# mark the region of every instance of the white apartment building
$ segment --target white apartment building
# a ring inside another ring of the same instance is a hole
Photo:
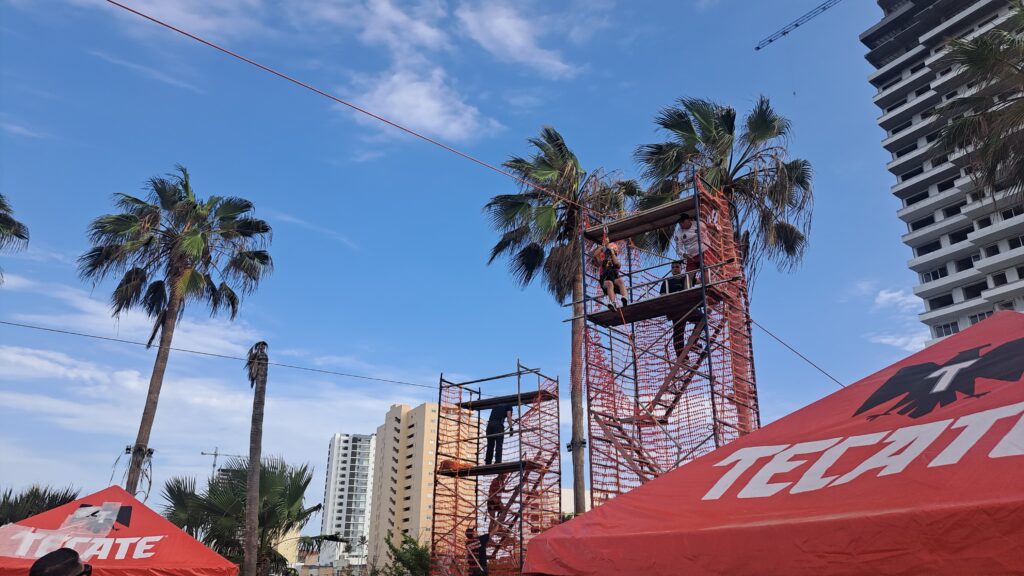
[[[332,437],[329,445],[322,516],[321,534],[339,533],[350,545],[349,552],[345,551],[345,545],[325,541],[322,548],[319,562],[323,565],[350,566],[362,566],[366,564],[367,551],[365,544],[369,536],[369,523],[373,486],[373,457],[376,441],[374,435],[351,434],[338,433]]]
[[[942,126],[935,112],[937,107],[977,88],[963,80],[960,70],[950,62],[945,43],[950,37],[971,38],[996,28],[1010,28],[1010,0],[877,0],[884,14],[882,20],[859,37],[869,50],[865,58],[877,69],[868,79],[878,89],[873,101],[882,111],[877,123],[886,132],[882,144],[893,157],[886,167],[897,178],[891,192],[903,202],[896,215],[908,225],[902,241],[913,250],[908,264],[920,280],[913,292],[923,300],[925,310],[920,316],[935,339],[951,335],[1002,309],[1024,310],[1024,206],[1010,204],[1001,191],[984,190],[973,180],[964,153],[947,154],[935,143]]]
[[[413,408],[403,404],[393,405],[376,433],[377,441],[374,459],[374,485],[368,556],[370,566],[379,567],[387,563],[389,558],[386,542],[389,538],[396,545],[401,543],[404,534],[426,544],[430,544],[432,533],[435,454],[437,438],[438,408],[437,403],[426,403]]]

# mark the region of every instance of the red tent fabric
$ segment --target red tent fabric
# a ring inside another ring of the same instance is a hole
[[[875,374],[531,540],[524,572],[551,575],[641,574],[646,575],[769,575],[922,574],[937,575],[1024,574],[1024,314],[1003,312]]]
[[[0,526],[0,576],[24,576],[35,559],[57,548],[70,547],[79,552],[84,562],[93,565],[93,573],[99,576],[237,576],[238,567],[193,538],[133,497],[119,486],[112,486],[101,491],[14,524]]]

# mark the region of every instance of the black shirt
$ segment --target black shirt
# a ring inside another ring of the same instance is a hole
[[[475,569],[481,570],[486,574],[487,564],[487,553],[486,549],[489,542],[490,536],[485,534],[467,541],[467,561],[471,572]]]
[[[491,410],[488,422],[488,427],[497,426],[503,427],[506,414],[509,414],[513,412],[513,404],[502,404],[497,406],[496,406]]]
[[[664,294],[685,290],[685,277],[681,273],[680,275],[671,276],[665,279],[662,284],[659,293]]]

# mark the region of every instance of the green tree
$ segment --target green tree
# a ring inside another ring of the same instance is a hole
[[[523,288],[538,278],[560,304],[571,297],[573,304],[570,377],[572,422],[571,448],[576,511],[582,513],[585,507],[584,460],[583,440],[584,428],[582,365],[584,317],[583,300],[584,288],[581,235],[585,207],[592,215],[622,211],[626,198],[639,192],[632,182],[610,182],[598,172],[588,177],[576,156],[559,133],[553,127],[543,127],[539,136],[528,140],[534,152],[528,157],[514,156],[502,165],[525,183],[518,193],[494,196],[484,207],[494,228],[503,235],[492,249],[489,264],[501,256],[507,257],[510,273]]]
[[[370,572],[371,576],[427,576],[429,571],[430,555],[430,547],[426,544],[421,544],[414,538],[403,534],[401,543],[398,547],[389,539],[385,541],[389,551],[389,562],[380,568],[373,568]]]
[[[233,459],[209,480],[206,490],[197,493],[195,479],[190,477],[175,477],[168,480],[164,488],[163,496],[167,504],[164,514],[167,519],[229,560],[239,564],[243,563],[247,491],[248,462],[243,459]],[[257,574],[265,576],[272,571],[279,572],[286,568],[286,559],[276,550],[276,546],[287,538],[289,533],[302,529],[322,506],[305,507],[304,499],[305,493],[312,479],[312,470],[306,465],[292,467],[279,458],[267,458],[262,461],[260,473]]]
[[[254,395],[250,434],[250,450],[247,475],[247,497],[246,504],[243,576],[256,576],[257,572],[259,503],[260,468],[265,400],[268,370],[267,342],[259,341],[249,351],[246,366],[247,373],[250,384],[254,389]]]
[[[33,485],[28,488],[17,493],[11,488],[4,489],[0,494],[0,525],[17,522],[78,499],[79,490],[70,486],[60,489],[38,485]]]
[[[97,282],[112,276],[120,278],[111,298],[114,317],[132,308],[141,308],[155,321],[149,344],[159,335],[160,339],[137,437],[133,446],[126,488],[131,494],[137,491],[143,464],[150,452],[148,446],[175,328],[189,303],[203,303],[213,315],[226,310],[232,319],[237,315],[240,294],[251,293],[272,270],[271,257],[265,249],[270,240],[271,228],[265,221],[252,217],[253,204],[244,198],[212,196],[204,200],[196,196],[186,169],[179,165],[176,174],[149,179],[146,199],[117,193],[114,200],[119,213],[101,216],[90,223],[89,232],[92,248],[79,258],[79,271],[82,278]]]
[[[963,83],[976,85],[978,90],[957,97],[940,110],[941,117],[949,121],[943,130],[943,142],[947,153],[963,151],[974,169],[972,173],[983,185],[997,191],[1006,190],[1019,196],[1024,192],[1024,95],[1021,91],[1024,84],[1024,39],[1018,33],[1024,26],[1024,1],[1013,0],[1011,20],[1005,30],[995,28],[972,39],[953,39],[947,44],[951,60]]]
[[[14,218],[13,213],[13,208],[3,194],[0,194],[0,251],[10,250],[14,251],[22,249],[28,244],[29,238],[29,230],[25,225]],[[3,282],[3,271],[0,267],[0,286]]]
[[[807,247],[813,212],[812,167],[806,160],[789,158],[788,142],[791,128],[790,121],[776,112],[767,98],[762,96],[738,126],[735,109],[704,99],[684,98],[659,113],[654,122],[669,135],[668,141],[639,146],[634,155],[642,167],[643,175],[652,184],[640,206],[648,207],[676,199],[689,184],[695,170],[712,187],[722,190],[733,207],[734,230],[745,254],[744,263],[749,281],[753,281],[762,258],[772,262],[781,270],[791,269],[800,263]],[[658,236],[656,242],[662,250],[667,246],[671,229]]]

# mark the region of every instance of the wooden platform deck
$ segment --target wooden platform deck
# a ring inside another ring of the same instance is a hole
[[[584,233],[585,237],[594,242],[601,242],[606,228],[609,240],[613,242],[633,237],[644,232],[665,228],[676,224],[684,212],[695,218],[696,201],[695,197],[690,196],[646,210],[634,213],[620,219],[590,227]]]
[[[691,310],[702,302],[701,285],[689,289],[658,296],[633,303],[616,310],[608,309],[587,315],[587,319],[594,323],[605,327],[618,326],[662,316],[677,317]],[[707,285],[708,296],[710,300],[716,300],[720,298],[719,285],[739,278],[732,278]]]
[[[543,401],[556,400],[558,396],[547,390],[535,390],[519,394],[515,394],[492,397],[472,401],[468,401],[457,404],[458,407],[477,411],[489,409],[506,404],[516,405],[523,404],[531,404],[538,401]]]
[[[515,461],[505,462],[487,465],[481,465],[455,470],[438,470],[436,474],[451,477],[471,477],[489,475],[493,475],[510,472],[515,472],[521,469],[526,470],[532,470],[542,468],[541,464],[534,461],[527,460],[525,461]]]

